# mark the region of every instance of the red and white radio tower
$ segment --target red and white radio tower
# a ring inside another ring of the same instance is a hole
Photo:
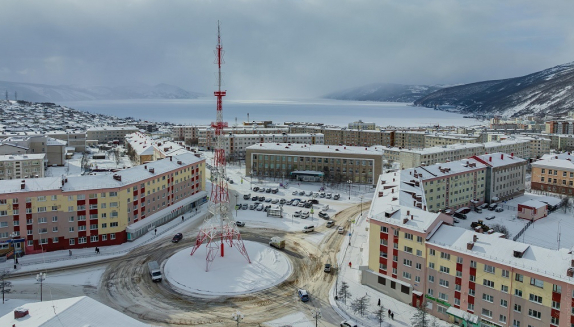
[[[221,45],[220,30],[219,21],[218,24],[218,41],[215,52],[216,56],[215,62],[218,66],[218,90],[213,93],[217,99],[217,111],[216,122],[212,122],[211,127],[215,129],[216,144],[214,152],[213,166],[211,170],[212,174],[212,189],[210,201],[208,204],[209,210],[212,216],[204,221],[201,227],[194,247],[191,253],[192,256],[202,244],[206,242],[206,272],[219,251],[222,258],[224,255],[224,248],[226,243],[231,247],[235,246],[250,264],[251,262],[239,231],[233,220],[229,200],[228,186],[225,178],[226,174],[226,160],[224,147],[223,128],[228,126],[226,122],[223,122],[222,107],[222,98],[226,95],[226,91],[221,90],[222,79],[221,78],[221,66],[223,63],[223,56],[224,52]]]

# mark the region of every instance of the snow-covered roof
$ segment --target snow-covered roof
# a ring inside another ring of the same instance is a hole
[[[521,205],[533,208],[539,208],[546,207],[547,205],[547,204],[537,200],[531,199],[529,200],[524,202],[519,205]]]
[[[375,155],[382,155],[384,151],[382,146],[360,147],[362,146],[344,146],[308,144],[284,143],[259,143],[245,148],[248,150],[262,150],[285,151],[299,151],[314,152],[334,154],[352,154]]]
[[[148,325],[132,318],[101,303],[87,296],[40,302],[30,303],[20,307],[28,310],[29,314],[21,318],[16,319],[13,312],[8,313],[0,318],[0,326],[35,327],[87,326],[94,327],[122,326],[123,327],[143,327]]]
[[[404,148],[400,149],[396,147],[391,147],[385,148],[395,151],[414,153],[425,155],[434,154],[463,149],[482,148],[484,144],[474,143],[457,143],[455,144],[432,147],[420,149],[408,149]]]
[[[550,169],[573,170],[574,170],[574,162],[570,160],[572,159],[567,158],[565,159],[561,159],[560,156],[557,160],[554,156],[546,159],[542,159],[534,162],[532,163],[532,167],[546,168]]]
[[[504,153],[496,152],[498,153],[493,153],[475,156],[473,158],[477,159],[482,162],[491,167],[497,168],[517,163],[521,163],[526,164],[526,160]]]
[[[99,127],[92,127],[87,129],[87,131],[115,131],[113,130],[121,131],[126,130],[130,131],[134,130],[135,131],[139,130],[137,127],[133,126],[103,126]]]
[[[146,164],[147,168],[143,165],[141,165],[113,173],[103,173],[94,175],[74,176],[70,176],[66,177],[67,181],[62,187],[62,177],[47,177],[41,178],[25,179],[25,188],[21,189],[21,179],[13,180],[0,180],[0,194],[19,192],[27,192],[49,190],[56,190],[60,189],[65,192],[100,189],[118,188],[125,185],[133,184],[151,177],[181,168],[183,166],[193,164],[204,160],[189,152],[189,153],[173,156],[173,160],[167,159],[159,160]],[[114,174],[121,176],[121,182],[113,178]],[[149,172],[149,168],[154,168],[154,173]],[[182,165],[177,164],[178,160],[182,162]]]
[[[444,225],[426,242],[428,243],[489,261],[503,264],[528,271],[554,279],[560,279],[574,284],[574,278],[567,277],[567,271],[571,266],[571,260],[574,258],[569,249],[562,248],[558,250],[554,250],[532,245],[528,245],[520,247],[524,252],[521,258],[514,257],[514,252],[516,248],[520,243],[504,238],[502,234],[498,233],[488,234],[478,234],[474,231],[452,226]],[[478,238],[471,250],[467,250],[467,244],[473,241],[475,234]]]
[[[41,153],[43,154],[20,154],[4,155],[0,155],[0,161],[12,161],[33,160],[42,160],[45,158],[46,154]]]
[[[53,138],[48,138],[47,141],[47,145],[50,146],[64,146],[68,143],[65,141]]]
[[[486,168],[486,165],[478,161],[471,159],[462,159],[464,160],[455,161],[444,163],[436,164],[428,166],[422,166],[405,170],[403,171],[414,177],[415,173],[422,180],[432,179],[440,177],[444,177],[457,174],[474,171]]]

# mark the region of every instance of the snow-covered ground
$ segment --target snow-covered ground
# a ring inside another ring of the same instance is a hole
[[[560,233],[560,248],[570,248],[574,247],[574,238],[568,236],[574,234],[574,219],[573,212],[568,209],[565,213],[562,207],[551,213],[546,217],[534,222],[517,241],[552,249],[558,249],[558,239]],[[454,225],[470,229],[471,222],[481,219],[488,226],[495,224],[500,224],[506,226],[511,234],[510,238],[514,237],[526,225],[528,221],[516,218],[518,205],[532,199],[537,200],[543,200],[546,196],[528,193],[523,196],[518,197],[502,203],[504,210],[503,212],[497,212],[484,209],[480,214],[473,211],[467,214],[468,218],[465,220],[459,219],[460,223]],[[491,220],[486,220],[486,217],[496,216]]]
[[[71,159],[67,160],[65,166],[52,167],[48,167],[45,172],[45,176],[50,177],[63,176],[61,175],[72,176],[80,176],[82,173],[81,163],[82,155],[81,153],[75,153]],[[89,166],[94,169],[120,169],[132,167],[132,163],[127,156],[123,156],[117,165],[112,155],[107,154],[106,159],[96,160],[90,158],[88,162]],[[106,154],[106,151],[101,151],[96,148],[89,148],[93,154]],[[122,147],[119,148],[123,151]]]
[[[164,266],[165,279],[177,290],[185,294],[205,296],[236,295],[251,293],[269,288],[282,282],[292,273],[292,266],[285,254],[261,243],[244,241],[251,263],[246,260],[237,249],[226,247],[226,255],[222,258],[217,255],[206,273],[206,265],[205,258],[206,246],[202,245],[193,256],[189,256],[193,247],[186,248],[176,253],[168,259]]]
[[[122,255],[136,248],[153,240],[171,238],[176,231],[181,230],[199,219],[203,219],[207,212],[207,206],[204,205],[197,214],[190,212],[184,214],[185,219],[182,223],[181,218],[177,218],[168,223],[161,226],[157,227],[157,235],[151,231],[132,242],[128,242],[117,245],[100,247],[100,254],[96,254],[93,247],[72,250],[72,256],[70,256],[68,250],[57,251],[35,254],[26,255],[18,259],[19,263],[17,271],[27,271],[48,268],[68,266],[82,263],[98,261],[103,259]],[[13,260],[9,260],[0,264],[0,269],[13,269]]]
[[[312,322],[306,317],[304,313],[298,312],[267,322],[263,323],[263,326],[272,327],[284,327],[288,326],[293,327],[313,327],[316,325]]]

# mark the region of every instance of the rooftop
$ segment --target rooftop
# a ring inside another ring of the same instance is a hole
[[[509,165],[517,163],[521,163],[526,164],[526,160],[507,154],[498,152],[489,154],[474,156],[473,158],[477,159],[487,165],[491,167],[500,167]]]
[[[46,154],[15,154],[11,155],[0,155],[0,161],[13,161],[32,160],[42,160],[45,158]]]
[[[248,147],[245,149],[254,151],[256,150],[289,151],[303,151],[336,154],[352,154],[375,155],[382,155],[384,151],[382,146],[361,147],[359,146],[345,146],[300,144],[280,143],[259,143]]]

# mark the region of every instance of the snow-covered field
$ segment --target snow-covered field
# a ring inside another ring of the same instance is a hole
[[[573,212],[568,210],[565,212],[561,207],[559,209],[551,213],[546,217],[534,222],[517,241],[552,249],[558,249],[558,239],[560,234],[560,248],[570,248],[574,247],[574,238],[568,236],[574,234],[574,219]],[[527,221],[516,217],[518,204],[525,202],[532,199],[539,200],[543,200],[546,196],[527,193],[526,194],[503,203],[504,212],[500,212],[490,211],[485,208],[481,214],[472,211],[466,215],[469,217],[465,220],[458,219],[461,222],[454,225],[470,229],[471,222],[481,219],[486,225],[500,224],[506,226],[511,234],[510,238],[514,237],[527,223]],[[496,216],[491,220],[486,220],[485,217]]]
[[[197,251],[194,256],[190,256],[192,247],[186,248],[171,256],[164,265],[164,277],[174,288],[186,294],[205,296],[236,295],[245,294],[262,290],[278,284],[285,280],[292,272],[292,265],[288,258],[281,252],[269,246],[255,242],[243,241],[251,260],[251,264],[234,248],[226,247],[225,257],[216,256],[207,273],[205,269],[205,258],[206,248],[203,244]]]

